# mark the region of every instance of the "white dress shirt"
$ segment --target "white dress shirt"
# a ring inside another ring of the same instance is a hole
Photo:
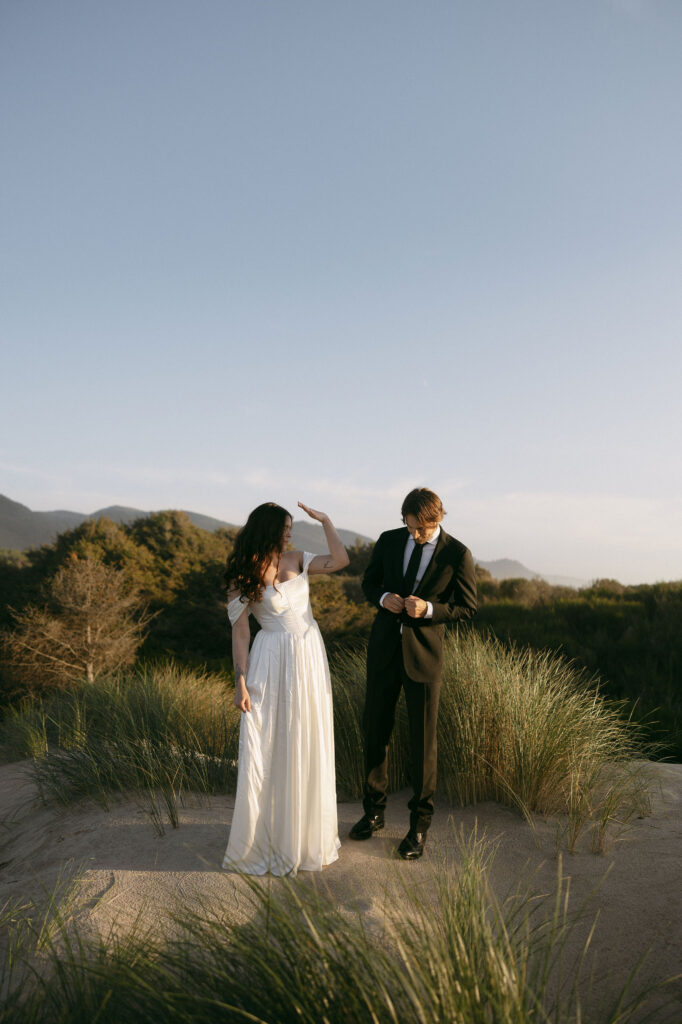
[[[441,530],[440,524],[434,532],[428,541],[422,545],[422,553],[420,563],[417,572],[414,589],[416,590],[419,583],[424,575],[433,555]],[[415,546],[415,541],[410,533],[405,548],[403,562],[403,575],[405,575],[410,558]],[[433,615],[433,607],[431,602],[426,602],[427,608],[423,618],[431,618]],[[385,592],[380,599],[380,605],[383,607],[384,600],[390,592]]]

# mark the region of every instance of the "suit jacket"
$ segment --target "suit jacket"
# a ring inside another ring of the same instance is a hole
[[[468,548],[442,529],[435,549],[423,577],[414,590],[415,595],[433,604],[433,618],[413,619],[406,615],[399,616],[379,606],[380,598],[386,592],[401,593],[403,582],[403,559],[409,531],[404,527],[382,533],[374,548],[370,562],[363,577],[362,588],[367,599],[379,609],[371,630],[368,651],[368,672],[379,671],[388,665],[398,646],[402,646],[403,663],[409,678],[419,682],[433,682],[441,678],[445,623],[472,618],[477,608],[474,561]]]

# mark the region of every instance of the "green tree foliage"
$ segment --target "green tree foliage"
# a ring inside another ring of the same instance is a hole
[[[367,603],[356,601],[359,585],[353,586],[353,578],[344,578],[337,574],[312,576],[310,590],[313,613],[325,638],[337,642],[367,636],[375,611]],[[354,596],[349,598],[349,592]]]
[[[576,592],[571,588],[554,586],[539,578],[528,579],[524,578],[514,578],[499,580],[492,578],[489,572],[477,566],[477,584],[479,603],[484,604],[494,601],[501,602],[508,602],[528,608],[565,598],[574,597]]]
[[[21,567],[26,564],[26,557],[25,552],[13,549],[0,548],[0,568],[7,566],[16,566]]]
[[[87,521],[77,527],[58,536],[54,543],[23,552],[23,562],[19,564],[0,563],[0,597],[2,601],[0,627],[11,625],[9,606],[19,610],[28,604],[42,601],[45,582],[52,579],[61,567],[67,564],[72,557],[94,559],[118,570],[124,570],[129,583],[132,587],[139,586],[141,582],[138,566],[144,556],[129,539],[126,527],[102,518],[96,521]]]
[[[349,564],[341,573],[348,576],[360,577],[363,575],[369,563],[374,546],[374,542],[370,542],[364,543],[356,538],[356,542],[351,546],[346,549],[349,557]]]
[[[232,544],[230,531],[219,530],[214,533],[195,527],[184,513],[172,511],[155,513],[130,525],[118,525],[105,518],[86,522],[60,535],[54,543],[25,553],[25,564],[0,563],[0,594],[3,610],[0,627],[11,627],[10,606],[20,611],[27,606],[42,601],[42,586],[72,557],[95,559],[105,565],[124,572],[130,586],[137,591],[154,615],[141,650],[145,656],[171,656],[185,660],[206,661],[223,659],[226,655],[226,618],[222,577],[225,561]]]
[[[568,656],[603,677],[605,694],[615,699],[628,699],[636,718],[650,722],[651,736],[664,744],[662,754],[682,761],[682,582],[626,586],[614,580],[598,580],[591,586],[578,591],[550,585],[538,580],[489,580],[479,584],[480,607],[474,623],[480,629],[491,628],[499,638],[539,649],[560,649]]]
[[[151,573],[147,573],[141,590],[149,600],[151,608],[159,613],[143,649],[144,654],[172,655],[180,660],[209,662],[224,659],[227,653],[227,622],[223,576],[226,559],[232,548],[233,534],[224,529],[211,532],[194,526],[186,515],[180,512],[160,512],[131,524],[130,537],[151,561]]]

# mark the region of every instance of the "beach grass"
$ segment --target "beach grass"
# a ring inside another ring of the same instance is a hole
[[[622,706],[605,700],[596,681],[557,653],[510,647],[469,629],[447,635],[439,717],[439,788],[455,806],[495,801],[519,810],[531,823],[535,814],[557,816],[557,844],[572,851],[587,828],[592,848],[599,853],[631,815],[648,813],[645,749],[638,727],[624,717]],[[66,804],[87,796],[106,807],[115,794],[138,792],[159,832],[166,821],[177,826],[177,805],[189,794],[234,792],[238,751],[239,714],[233,706],[231,688],[226,677],[162,663],[24,703],[4,719],[0,740],[8,757],[31,757],[36,781],[43,800]],[[332,662],[337,785],[341,798],[358,799],[363,792],[362,721],[365,684],[365,652],[362,646],[335,652]],[[409,786],[409,750],[405,706],[400,700],[388,756],[390,789],[395,790]]]
[[[438,749],[438,786],[455,806],[494,801],[517,809],[532,822],[532,814],[557,815],[559,844],[573,850],[586,828],[590,831],[592,849],[602,853],[611,837],[632,815],[648,813],[646,746],[640,729],[623,714],[623,704],[608,701],[600,694],[598,681],[557,653],[516,648],[469,629],[446,637],[439,714]],[[365,652],[357,650],[340,655],[335,664],[335,733],[337,748],[337,784],[354,799],[362,792],[361,714],[365,680]],[[395,730],[388,751],[389,780],[392,790],[409,786],[409,761],[406,712],[403,700],[398,705]]]
[[[351,902],[340,908],[319,879],[245,879],[241,891],[246,904],[246,923],[235,924],[227,912],[231,883],[226,879],[226,907],[177,904],[154,931],[140,926],[101,935],[80,923],[70,902],[64,913],[55,899],[50,904],[50,924],[40,945],[14,942],[14,966],[4,990],[3,1024],[40,1024],[44,1022],[118,1024],[251,1022],[265,1024],[433,1024],[575,1024],[589,1020],[605,1024],[624,1024],[643,1010],[649,993],[637,992],[632,975],[609,1006],[591,986],[590,943],[594,926],[588,908],[570,909],[568,882],[558,861],[556,888],[550,894],[533,892],[532,881],[514,882],[504,898],[496,896],[489,879],[496,848],[483,835],[458,833],[449,846],[450,861],[433,857],[427,881],[415,887],[397,865],[386,891],[369,912]],[[6,950],[8,922],[0,922]]]
[[[232,698],[225,677],[168,664],[148,666],[38,699],[28,700],[8,714],[0,731],[0,741],[7,757],[32,757],[34,778],[43,801],[66,805],[86,796],[107,809],[112,797],[125,793],[138,793],[160,833],[166,820],[176,827],[178,805],[186,796],[233,791],[236,783],[239,714],[232,705]]]

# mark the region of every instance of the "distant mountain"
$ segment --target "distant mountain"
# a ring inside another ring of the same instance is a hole
[[[541,579],[555,586],[565,586],[575,588],[587,586],[589,581],[578,578],[554,575],[547,575],[535,572],[517,561],[509,559],[499,559],[488,562],[477,559],[477,564],[490,572],[493,578],[500,580],[516,578],[531,579]]]
[[[70,511],[55,511],[37,512],[0,494],[0,547],[21,550],[53,542],[58,534],[75,527],[87,520],[95,520],[101,517],[107,518],[117,523],[128,525],[138,519],[150,516],[150,512],[134,508],[119,506],[110,506],[88,514]],[[232,524],[198,513],[187,511],[187,515],[196,526],[213,531],[221,527],[235,528]]]
[[[88,514],[64,510],[37,512],[0,494],[0,548],[23,550],[52,542],[60,533],[73,528],[85,521],[105,517],[117,523],[128,525],[153,513],[135,508],[113,505]],[[542,579],[553,585],[562,585],[576,588],[587,585],[588,581],[571,577],[543,575],[528,568],[518,561],[507,559],[500,559],[489,562],[478,560],[478,564],[498,580],[511,578]],[[328,549],[321,525],[309,520],[301,520],[293,522],[292,541],[295,548],[317,554],[325,553]],[[196,527],[212,531],[221,528],[237,529],[236,525],[202,514],[184,510]],[[339,528],[339,534],[345,546],[351,546],[357,542],[371,543],[373,539],[354,531]]]
[[[131,507],[114,505],[96,511],[90,514],[82,514],[81,522],[87,520],[94,520],[104,517],[118,524],[129,525],[136,520],[145,517],[150,513]]]
[[[327,553],[329,549],[327,544],[322,526],[318,523],[309,520],[293,521],[292,532],[292,543],[295,549],[307,551],[317,554]],[[356,532],[338,528],[339,535],[345,546],[350,547],[358,541],[363,544],[372,543],[372,539]]]
[[[0,495],[0,547],[21,550],[31,547],[37,547],[54,539],[59,533],[77,526],[85,517],[78,513],[66,511],[34,512],[27,507]]]
[[[0,495],[0,548],[22,550],[50,543],[62,532],[75,527],[86,521],[105,517],[116,523],[128,525],[138,519],[146,517],[153,513],[135,508],[116,505],[103,508],[89,514],[67,511],[34,512],[26,506]],[[319,554],[328,550],[321,525],[311,521],[294,521],[292,531],[292,542],[296,548]],[[237,529],[236,525],[202,514],[184,510],[194,525],[202,529],[213,531],[219,528]],[[340,529],[339,533],[345,545],[352,546],[358,539],[363,543],[369,543],[371,539],[356,532]]]
[[[95,520],[101,517],[107,518],[117,523],[129,525],[137,519],[144,518],[152,514],[151,512],[123,506],[112,506],[101,509],[82,518]],[[202,529],[214,531],[220,528],[237,529],[234,525],[206,515],[185,510],[181,510],[186,514],[194,525]]]
[[[517,561],[509,559],[499,559],[488,562],[476,559],[477,564],[482,568],[490,572],[492,577],[499,580],[511,578],[520,578],[529,579],[538,578],[538,574],[529,569],[521,563]]]

